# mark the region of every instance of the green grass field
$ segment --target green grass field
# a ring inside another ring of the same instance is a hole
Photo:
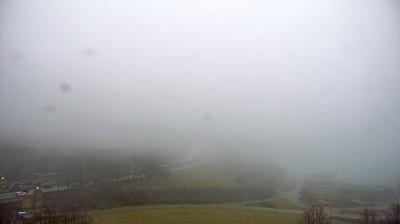
[[[135,189],[157,189],[159,190],[171,188],[188,189],[200,189],[209,188],[230,189],[242,186],[233,180],[235,179],[233,178],[225,172],[223,168],[213,163],[211,163],[206,166],[199,166],[177,171],[169,174],[167,178],[159,180],[145,182],[143,183],[124,184],[123,188],[124,190]]]
[[[140,208],[123,208],[104,210],[92,212],[91,214],[96,224],[126,224],[130,223],[151,224],[214,224],[259,224],[263,223],[268,224],[286,224],[295,223],[299,215],[282,213],[275,213],[267,211],[256,211],[236,209],[218,208],[186,207],[182,208],[174,207],[142,207]]]
[[[259,207],[273,208],[286,209],[295,209],[300,210],[303,208],[295,204],[289,200],[285,198],[281,198],[277,197],[278,198],[274,198],[263,201],[253,203],[249,203],[247,204],[248,206]]]
[[[211,163],[206,166],[200,166],[178,171],[171,174],[168,179],[161,183],[167,187],[197,188],[208,188],[212,187],[223,188],[230,188],[240,186],[233,179],[233,178],[224,171],[223,168],[215,164]]]

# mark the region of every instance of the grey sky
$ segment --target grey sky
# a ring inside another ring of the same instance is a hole
[[[400,2],[396,0],[274,0],[232,1],[224,0],[194,1],[172,0],[168,1],[44,0],[0,0],[0,137],[9,141],[21,141],[31,144],[73,147],[101,147],[108,146],[134,148],[146,146],[162,148],[189,148],[199,144],[264,154],[291,170],[331,172],[346,180],[390,182],[400,174],[400,67]]]

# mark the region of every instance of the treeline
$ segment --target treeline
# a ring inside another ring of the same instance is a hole
[[[300,199],[307,203],[311,204],[320,202],[324,202],[333,203],[340,206],[350,206],[356,204],[374,202],[389,202],[396,198],[396,194],[395,190],[391,188],[386,186],[376,185],[368,185],[352,184],[336,182],[333,177],[318,177],[306,178],[306,180],[299,194],[300,195]]]
[[[367,208],[360,214],[360,218],[357,220],[352,218],[336,217],[329,216],[324,212],[324,208],[320,206],[316,205],[312,205],[309,207],[304,209],[303,215],[297,220],[297,224],[332,224],[333,219],[345,223],[373,224],[400,224],[400,203],[392,203],[389,207],[385,209],[385,214],[378,215],[374,209]]]
[[[360,222],[362,224],[400,224],[400,204],[398,203],[393,203],[386,209],[385,210],[385,214],[381,215],[380,215],[373,209],[367,208],[362,212]]]
[[[0,224],[17,224],[21,223],[38,224],[89,224],[93,223],[93,219],[89,216],[87,210],[80,206],[76,204],[75,205],[63,206],[64,207],[57,206],[37,208],[30,214],[26,213],[18,213],[18,208],[0,206]]]
[[[70,188],[84,185],[135,179],[146,177],[155,177],[165,175],[166,171],[161,165],[164,161],[155,153],[135,152],[131,151],[95,149],[91,150],[73,150],[67,151],[48,149],[36,149],[32,147],[14,145],[10,144],[0,144],[0,175],[6,177],[10,182],[15,181],[20,181],[35,180],[43,182],[44,185],[59,186]]]

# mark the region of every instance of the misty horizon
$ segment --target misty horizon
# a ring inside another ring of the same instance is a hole
[[[333,173],[339,180],[347,182],[393,185],[399,176],[400,137],[400,3],[394,0],[264,1],[157,1],[48,1],[0,0],[0,141],[37,147],[61,149],[98,148],[118,148],[132,150],[151,149],[166,152],[187,152],[195,148],[206,152],[238,152],[249,157],[264,158],[285,168],[289,174],[299,177],[315,173]]]

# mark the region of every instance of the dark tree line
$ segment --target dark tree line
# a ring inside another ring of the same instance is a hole
[[[377,213],[372,209],[364,209],[364,210],[361,215],[360,224],[400,224],[400,204],[398,203],[392,203],[389,208],[386,209],[386,214],[382,216],[383,215],[377,215]]]
[[[1,205],[0,208],[0,224],[7,224],[12,223],[16,221],[15,219],[16,209],[13,205]]]
[[[331,222],[329,218],[324,212],[324,211],[323,207],[317,206],[312,206],[308,208],[306,208],[304,209],[303,216],[298,220],[298,224],[330,224]]]
[[[159,177],[166,174],[165,169],[161,166],[164,162],[159,155],[152,153],[141,153],[133,151],[123,150],[86,149],[76,150],[68,150],[40,149],[32,147],[18,145],[6,144],[0,142],[0,176],[5,176],[9,182],[33,180],[42,180],[52,186],[56,185],[71,188],[88,185],[110,182],[133,180],[144,177],[149,178]]]
[[[72,206],[63,208],[51,207],[46,207],[39,212],[38,212],[28,221],[33,224],[89,224],[93,223],[92,217],[88,216],[87,211],[78,206]]]

